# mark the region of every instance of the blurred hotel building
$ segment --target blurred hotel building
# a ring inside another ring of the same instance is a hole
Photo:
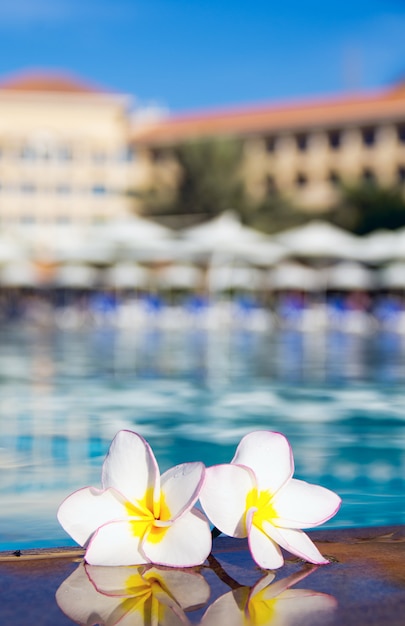
[[[67,76],[47,73],[28,73],[15,76],[0,82],[0,224],[19,223],[51,223],[86,222],[121,216],[129,211],[128,191],[135,178],[132,148],[130,144],[130,99],[126,96],[106,92]]]
[[[189,141],[229,137],[240,139],[244,145],[243,175],[247,190],[254,199],[262,199],[268,194],[279,192],[288,197],[296,206],[308,211],[326,211],[336,202],[340,182],[351,183],[363,180],[374,181],[382,186],[405,185],[405,82],[383,91],[309,101],[298,101],[258,107],[238,108],[213,112],[169,117],[143,128],[139,126],[133,130],[133,140],[139,162],[143,168],[142,183],[145,189],[152,186],[170,189],[173,184],[173,176],[180,174],[173,161],[173,146]]]
[[[133,211],[142,211],[142,196],[152,189],[172,191],[182,174],[172,148],[182,143],[201,139],[231,137],[243,141],[243,177],[249,194],[256,200],[279,191],[304,210],[318,212],[327,210],[336,202],[340,182],[372,181],[388,186],[399,184],[405,186],[405,83],[378,92],[243,108],[176,116],[144,115],[141,109],[131,109],[132,103],[128,96],[102,90],[64,75],[45,73],[25,73],[0,81],[0,224],[19,223],[55,223],[92,222],[129,215]]]

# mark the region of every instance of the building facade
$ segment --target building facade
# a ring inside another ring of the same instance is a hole
[[[0,225],[23,224],[87,223],[125,217],[134,212],[143,212],[142,200],[151,188],[168,195],[175,190],[182,171],[174,156],[173,148],[183,143],[202,139],[235,138],[243,143],[242,176],[251,199],[260,200],[275,192],[282,194],[298,207],[310,212],[327,211],[338,199],[340,182],[352,183],[362,180],[372,180],[383,186],[402,185],[405,191],[405,83],[373,93],[207,112],[179,116],[135,115],[129,96],[109,92],[60,73],[30,72],[0,81]]]
[[[144,127],[133,128],[133,141],[137,151],[140,177],[138,183],[143,190],[153,187],[172,189],[180,173],[173,159],[172,147],[186,142],[209,138],[230,137],[240,139],[244,146],[242,172],[246,188],[251,197],[259,200],[276,191],[288,198],[298,207],[311,212],[326,211],[333,206],[338,197],[340,183],[354,183],[364,180],[373,181],[382,186],[402,185],[405,191],[405,83],[379,92],[265,106],[235,109],[166,118]]]
[[[126,215],[131,209],[130,191],[135,180],[133,150],[130,140],[129,97],[108,92],[63,75],[39,72],[15,76],[0,83],[0,225],[17,223],[40,224],[82,222],[92,222]]]

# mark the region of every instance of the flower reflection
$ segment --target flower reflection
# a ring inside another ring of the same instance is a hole
[[[291,587],[309,575],[315,568],[308,570],[303,570],[273,583],[275,577],[275,573],[269,573],[262,578],[252,587],[241,586],[221,596],[207,609],[201,622],[201,626],[217,626],[222,623],[228,626],[294,626],[300,624],[305,617],[314,620],[321,614],[322,620],[321,624],[325,624],[325,615],[336,607],[336,599],[331,595],[304,589],[291,589]]]
[[[208,600],[211,591],[204,578],[198,573],[173,569],[165,569],[152,566],[103,567],[82,564],[62,583],[56,593],[56,600],[61,610],[76,623],[87,626],[98,624],[104,626],[113,626],[117,624],[121,626],[174,626],[190,623],[185,613],[204,605]]]

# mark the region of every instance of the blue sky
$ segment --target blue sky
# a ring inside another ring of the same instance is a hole
[[[362,88],[379,88],[405,76],[405,0],[355,0],[339,2],[320,0],[0,0],[0,76],[30,68],[62,69],[109,88],[131,94],[142,104],[155,102],[176,112],[289,99],[317,94],[327,94]]]

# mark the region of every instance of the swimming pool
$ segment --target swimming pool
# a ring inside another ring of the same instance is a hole
[[[165,331],[152,328],[141,332],[104,328],[69,331],[11,326],[0,330],[0,549],[73,545],[56,521],[56,509],[63,498],[74,490],[88,484],[99,485],[101,465],[111,439],[121,427],[138,431],[151,443],[162,470],[184,461],[203,460],[207,465],[230,461],[241,436],[254,429],[270,429],[285,433],[294,450],[297,477],[329,487],[339,493],[344,501],[339,514],[327,525],[345,527],[405,523],[405,346],[401,337],[393,334],[364,335],[308,333],[289,331],[266,332],[240,331]]]

